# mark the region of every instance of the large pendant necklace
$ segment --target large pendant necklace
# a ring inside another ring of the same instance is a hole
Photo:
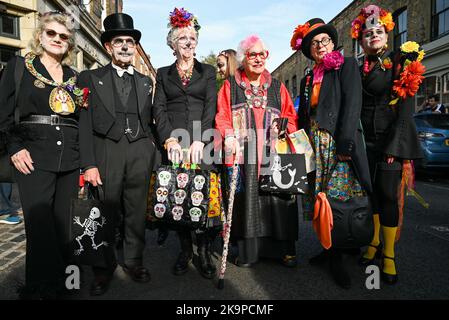
[[[242,80],[241,86],[245,88],[244,92],[245,92],[246,101],[249,108],[266,108],[268,102],[267,95],[268,84],[266,83],[265,83],[261,86],[255,86],[250,84],[248,88],[248,84],[243,81]]]
[[[74,113],[75,109],[75,103],[71,96],[68,92],[73,92],[76,96],[77,94],[73,91],[80,90],[75,86],[76,82],[76,76],[71,77],[67,81],[60,83],[46,78],[35,69],[33,62],[36,56],[32,53],[28,53],[25,57],[25,63],[27,70],[37,79],[34,84],[41,84],[41,83],[55,87],[51,92],[49,98],[49,105],[52,111],[57,114],[64,115],[68,115]],[[36,87],[42,87],[42,85],[38,86]]]

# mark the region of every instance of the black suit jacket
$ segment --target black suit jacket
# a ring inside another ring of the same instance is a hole
[[[362,84],[360,75],[358,65],[355,59],[351,57],[345,57],[344,63],[339,70],[326,71],[323,78],[320,91],[316,120],[320,128],[329,131],[335,140],[337,149],[337,154],[342,155],[348,155],[352,157],[354,168],[361,184],[367,191],[371,191],[371,184],[367,158],[363,138],[360,116],[362,104]],[[308,116],[310,107],[306,100],[305,96],[306,76],[301,80],[300,95],[299,124],[300,128],[308,128]],[[313,75],[310,82],[313,83]]]
[[[83,109],[80,115],[80,153],[81,169],[96,166],[93,142],[93,135],[107,138],[109,132],[116,120],[114,95],[112,91],[113,89],[113,83],[112,72],[116,72],[111,63],[106,66],[95,70],[83,71],[79,77],[79,86],[89,88],[90,92],[88,101],[89,105],[87,110]],[[143,129],[151,138],[151,132],[152,116],[151,112],[152,106],[152,95],[153,85],[150,78],[135,71],[133,76],[136,86],[138,108]]]
[[[179,76],[175,63],[170,66],[163,67],[158,70],[153,110],[159,143],[162,144],[170,137],[179,137],[172,131],[176,129],[184,129],[189,133],[190,141],[186,142],[190,145],[194,141],[201,141],[207,144],[211,139],[202,135],[205,131],[214,127],[214,120],[216,112],[216,102],[217,96],[215,67],[209,65],[200,63],[195,58],[193,72],[189,85],[184,87]],[[194,121],[201,122],[201,129],[194,130]],[[192,135],[195,130],[196,136]]]

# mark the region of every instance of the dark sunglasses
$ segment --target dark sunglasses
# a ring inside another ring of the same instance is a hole
[[[70,37],[70,35],[63,33],[58,33],[54,30],[50,29],[46,29],[45,31],[46,35],[50,38],[53,38],[57,36],[55,35],[59,35],[59,38],[63,41],[68,41]]]

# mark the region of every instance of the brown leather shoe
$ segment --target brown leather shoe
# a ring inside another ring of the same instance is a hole
[[[123,266],[123,268],[124,272],[128,274],[133,280],[137,282],[144,283],[148,282],[152,279],[151,278],[149,271],[143,266],[139,266],[131,267]]]
[[[112,279],[112,277],[104,275],[96,275],[91,285],[90,290],[90,295],[93,296],[99,296],[104,294],[108,290],[110,282]]]

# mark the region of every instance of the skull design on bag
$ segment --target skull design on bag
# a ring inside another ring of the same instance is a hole
[[[179,205],[183,204],[184,200],[186,197],[186,191],[180,189],[176,191],[174,195],[175,199],[175,203]]]
[[[201,216],[202,212],[200,208],[198,208],[194,207],[196,208],[191,208],[189,211],[189,213],[191,217],[191,221],[195,222],[199,222],[199,220]]]
[[[162,203],[166,201],[168,194],[168,189],[164,187],[159,187],[156,192],[157,197],[157,201]]]
[[[205,177],[200,175],[196,176],[195,175],[194,181],[195,189],[198,190],[202,190],[205,182]]]
[[[156,217],[158,218],[162,218],[164,215],[166,211],[166,209],[165,205],[159,203],[154,206],[154,212]]]
[[[158,178],[161,186],[168,186],[169,182],[171,178],[171,173],[167,171],[162,171],[158,174]]]
[[[182,220],[181,219],[181,218],[183,214],[183,208],[179,206],[175,206],[172,210],[173,219],[176,221]]]
[[[191,196],[192,204],[195,206],[199,206],[203,200],[204,199],[204,195],[200,192],[198,191],[194,191]]]
[[[189,180],[189,178],[188,174],[184,173],[181,173],[177,175],[177,183],[179,188],[185,188]]]

